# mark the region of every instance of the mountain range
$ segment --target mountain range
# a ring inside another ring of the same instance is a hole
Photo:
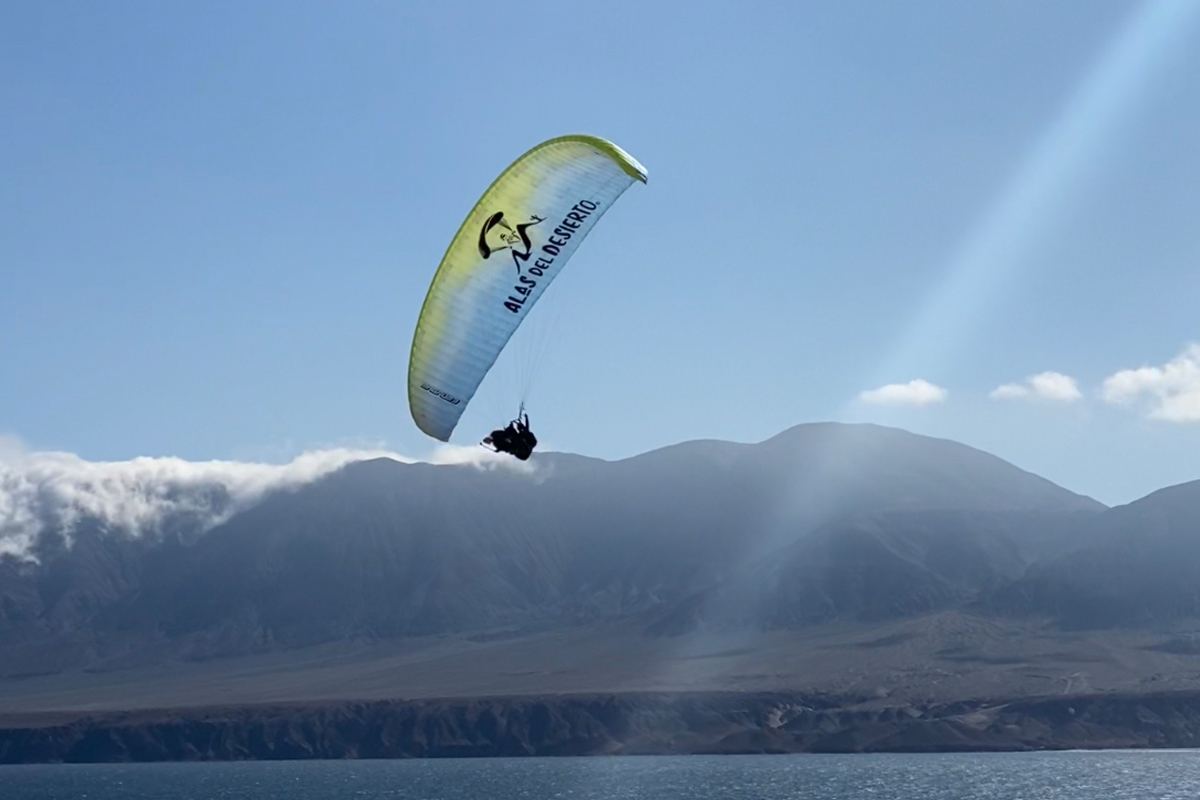
[[[1162,490],[1126,506],[1111,509],[971,447],[876,425],[800,425],[756,445],[696,440],[614,462],[556,453],[538,454],[526,467],[504,464],[441,466],[381,459],[353,463],[311,483],[278,491],[207,530],[185,514],[137,535],[86,516],[42,533],[30,558],[0,557],[0,723],[43,725],[88,713],[216,706],[658,692],[799,692],[841,706],[917,706],[1095,694],[1200,690],[1200,481]]]

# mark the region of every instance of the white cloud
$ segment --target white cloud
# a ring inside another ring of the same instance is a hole
[[[0,439],[0,554],[27,558],[40,533],[49,526],[69,536],[82,517],[93,517],[111,528],[136,536],[157,530],[168,519],[185,517],[204,531],[255,503],[272,490],[293,488],[316,479],[353,461],[382,457],[405,461],[411,460],[383,450],[330,449],[303,453],[288,463],[279,465],[229,461],[191,462],[171,457],[142,457],[120,462],[90,462],[68,452],[25,452],[14,439]]]
[[[1145,366],[1135,369],[1122,370],[1106,378],[1102,386],[1101,395],[1106,402],[1119,405],[1131,405],[1142,399],[1147,403],[1149,417],[1174,422],[1200,422],[1200,344],[1191,344],[1173,360],[1160,367]]]
[[[1075,379],[1064,374],[1051,371],[1047,371],[1028,377],[1024,382],[1004,384],[992,391],[989,396],[993,399],[1009,399],[1040,398],[1064,402],[1073,402],[1079,400],[1082,396]]]
[[[1032,395],[1032,389],[1027,385],[1020,383],[1001,384],[988,395],[993,399],[1015,399],[1026,398]]]
[[[947,390],[922,379],[915,379],[903,384],[890,384],[871,390],[862,392],[857,396],[861,402],[873,405],[906,405],[919,406],[942,402],[947,398]]]
[[[479,445],[468,446],[449,444],[440,444],[425,460],[434,465],[465,465],[487,470],[504,469],[519,473],[532,474],[537,471],[537,465],[531,461],[522,462],[509,455],[498,453]]]
[[[127,461],[91,462],[67,452],[30,452],[15,439],[0,435],[0,554],[31,560],[39,536],[46,530],[59,531],[68,539],[82,518],[94,518],[112,530],[132,536],[154,535],[167,522],[185,520],[197,531],[206,531],[253,505],[272,491],[292,489],[313,481],[352,462],[385,457],[408,464],[418,460],[383,449],[336,448],[306,452],[283,464],[230,461],[192,462],[172,457],[139,457]],[[489,470],[504,469],[531,476],[539,473],[533,462],[521,462],[478,446],[441,445],[422,461],[439,465],[457,465]]]

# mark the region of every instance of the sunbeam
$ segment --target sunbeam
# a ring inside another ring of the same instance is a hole
[[[931,399],[942,399],[945,391],[923,381],[962,347],[972,324],[978,321],[989,300],[1019,275],[1023,255],[1089,173],[1112,147],[1143,88],[1172,59],[1200,14],[1200,3],[1193,0],[1149,0],[1138,7],[1111,43],[1106,47],[1010,179],[947,262],[941,281],[935,286],[909,326],[875,372],[867,376],[862,389],[884,388],[866,396],[928,386]],[[821,520],[823,511],[837,508],[851,487],[849,476],[873,460],[851,436],[811,442],[814,471],[797,480],[766,513],[768,534],[747,547],[731,574],[731,582],[773,558],[812,526],[798,523],[797,508],[809,509],[810,521]],[[712,619],[739,612],[737,596],[727,592],[716,594],[704,611]],[[840,419],[861,416],[863,395],[848,399],[839,412]],[[696,643],[684,636],[678,645],[681,658]],[[740,644],[736,638],[721,641],[724,648]],[[674,660],[663,671],[677,670]]]
[[[864,388],[915,378],[941,366],[969,341],[969,329],[979,321],[988,303],[1018,277],[1025,253],[1084,179],[1110,150],[1144,87],[1180,52],[1190,30],[1200,17],[1200,3],[1195,0],[1148,0],[1136,8],[1128,21],[1099,57],[1013,175],[949,259],[940,280]],[[849,403],[841,409],[844,418],[854,406]]]

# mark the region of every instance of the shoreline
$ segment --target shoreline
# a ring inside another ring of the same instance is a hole
[[[979,752],[1123,749],[1192,749],[1200,747],[1200,692],[1166,692],[1150,694],[1099,694],[970,701],[930,705],[866,703],[788,692],[699,692],[695,693],[641,693],[355,701],[137,710],[93,713],[78,711],[27,712],[0,716],[0,764],[392,758],[895,752]]]

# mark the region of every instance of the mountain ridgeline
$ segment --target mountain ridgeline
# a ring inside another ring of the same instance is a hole
[[[280,491],[202,534],[183,524],[137,538],[84,518],[72,531],[43,534],[36,562],[0,559],[0,671],[10,676],[83,666],[109,667],[166,657],[197,659],[277,651],[335,641],[364,641],[493,630],[533,631],[614,622],[636,626],[645,636],[668,637],[702,630],[792,630],[834,621],[887,621],[955,609],[986,617],[1044,618],[1064,628],[1153,625],[1200,616],[1200,482],[1165,490],[1114,510],[967,446],[872,425],[800,425],[759,444],[692,441],[614,463],[557,453],[535,456],[532,470],[400,463],[385,459],[355,463],[294,491]]]

